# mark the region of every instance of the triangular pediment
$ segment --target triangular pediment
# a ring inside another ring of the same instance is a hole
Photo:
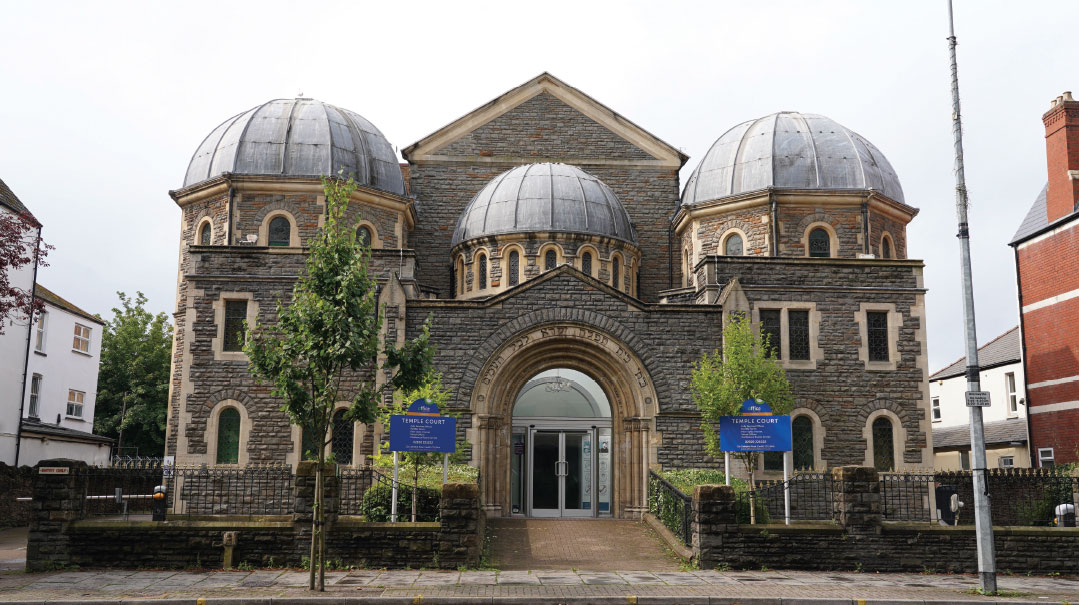
[[[558,161],[577,164],[616,164],[680,168],[689,157],[678,150],[579,90],[545,72],[445,126],[403,150],[402,155],[411,162],[434,161],[462,161],[518,164],[536,161]],[[549,122],[538,129],[535,122],[549,118]]]
[[[575,283],[606,294],[639,309],[648,308],[648,304],[586,274],[567,264],[563,264],[538,276],[482,301],[485,306],[491,306],[499,304],[509,299],[523,295],[532,290],[543,287],[547,284],[556,280],[569,283]]]

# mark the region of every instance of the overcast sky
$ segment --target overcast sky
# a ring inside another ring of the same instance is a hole
[[[945,0],[889,2],[492,2],[346,2],[0,2],[5,28],[0,46],[0,176],[45,225],[44,237],[56,247],[38,281],[87,310],[109,316],[118,291],[147,293],[150,310],[174,312],[180,212],[166,193],[181,186],[187,163],[202,139],[224,119],[270,99],[302,94],[353,110],[369,119],[400,149],[546,69],[690,155],[681,177],[686,178],[713,141],[734,124],[783,109],[824,114],[871,140],[890,159],[903,185],[907,203],[922,210],[908,228],[909,256],[925,260],[931,372],[964,354],[956,229]],[[1042,115],[1055,95],[1078,86],[1072,2],[957,1],[956,10],[979,340],[984,343],[1018,323],[1013,254],[1008,242],[1046,180]]]

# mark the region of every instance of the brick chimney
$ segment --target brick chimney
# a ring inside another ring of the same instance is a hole
[[[1046,140],[1048,175],[1047,210],[1048,220],[1051,222],[1073,212],[1079,199],[1079,102],[1072,98],[1072,94],[1069,90],[1052,101],[1050,110],[1042,116],[1046,131]]]

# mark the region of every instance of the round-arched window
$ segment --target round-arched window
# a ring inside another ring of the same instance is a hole
[[[238,464],[240,422],[240,415],[238,410],[232,407],[225,407],[218,416],[216,464]]]
[[[872,425],[873,457],[874,467],[879,471],[890,471],[895,469],[895,461],[893,445],[894,441],[893,428],[891,420],[887,417],[881,416],[874,420]]]
[[[817,227],[811,231],[808,238],[809,246],[809,257],[824,257],[826,258],[831,256],[831,249],[830,236],[827,230],[821,227]]]
[[[199,237],[199,241],[200,245],[207,246],[211,245],[212,228],[209,222],[205,222],[201,227]]]
[[[623,285],[621,278],[621,258],[617,256],[612,258],[612,286],[620,291]]]
[[[729,235],[725,242],[724,254],[728,256],[739,256],[743,255],[743,239],[738,233]]]
[[[557,263],[557,253],[553,250],[548,250],[545,254],[544,261],[544,270],[547,271],[551,270],[555,268]]]
[[[541,372],[528,381],[519,393],[513,409],[513,416],[520,417],[611,418],[610,404],[605,394],[596,381],[586,374],[575,370],[561,368]]]
[[[886,237],[882,239],[881,248],[881,253],[883,258],[888,259],[893,258],[892,253],[892,248],[890,238]]]
[[[332,439],[331,450],[338,464],[347,465],[352,464],[353,442],[353,422],[346,418],[347,410],[341,409],[334,413],[332,421]]]
[[[371,229],[365,225],[360,225],[357,229],[356,235],[357,243],[370,247],[373,240],[373,235]]]
[[[518,285],[520,280],[520,256],[518,250],[511,250],[509,257],[509,285],[514,286]]]
[[[465,292],[465,279],[464,262],[462,258],[458,258],[457,268],[458,294],[463,295]]]
[[[479,289],[482,290],[487,288],[487,256],[484,254],[480,254],[477,265]]]
[[[586,251],[582,254],[581,267],[581,271],[587,275],[592,276],[592,254]]]
[[[289,220],[283,216],[277,216],[270,221],[268,229],[268,240],[267,242],[269,246],[290,246],[291,228]]]
[[[792,422],[792,435],[793,465],[795,470],[813,470],[815,463],[814,457],[813,422],[808,416],[802,415],[794,418]]]

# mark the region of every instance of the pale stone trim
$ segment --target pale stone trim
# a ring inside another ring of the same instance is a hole
[[[1021,243],[1016,247],[1019,251],[1029,246],[1053,237],[1054,236],[1060,233],[1074,228],[1079,227],[1079,221],[1072,220],[1066,224],[1060,226]]]
[[[211,466],[217,465],[218,426],[221,413],[228,408],[235,408],[239,413],[240,419],[238,453],[237,464],[219,465],[230,467],[234,466],[243,467],[249,463],[248,445],[252,426],[252,422],[245,407],[241,402],[231,399],[225,399],[214,405],[210,412],[204,437],[204,442],[206,446],[206,453],[205,463]]]
[[[583,273],[597,279],[602,259],[597,249],[593,246],[586,244],[580,246],[577,251],[575,267]],[[583,265],[583,256],[586,251],[592,255],[592,267],[590,272],[585,272]]]
[[[893,459],[895,468],[890,470],[898,471],[905,470],[911,466],[904,462],[903,453],[907,439],[907,432],[899,418],[895,413],[887,409],[878,409],[869,414],[862,432],[863,437],[866,441],[866,449],[864,465],[868,467],[874,467],[874,447],[872,435],[872,426],[876,419],[883,416],[888,418],[892,424],[893,438]]]
[[[882,259],[890,260],[898,258],[898,251],[896,247],[895,242],[889,231],[883,230],[878,248],[878,256]],[[887,239],[891,252],[891,256],[884,256],[884,243]]]
[[[819,345],[819,332],[822,313],[817,310],[816,302],[784,301],[762,301],[753,305],[751,322],[754,330],[760,331],[760,310],[780,310],[780,329],[782,334],[779,360],[784,369],[795,370],[816,370],[818,361],[823,360],[824,356],[823,350]],[[809,340],[810,360],[791,360],[789,356],[789,310],[803,310],[808,311],[809,327]]]
[[[267,213],[259,226],[257,243],[261,246],[268,246],[268,230],[270,222],[275,218],[280,217],[284,217],[289,221],[290,227],[289,245],[286,247],[301,247],[302,244],[298,232],[297,222],[294,216],[288,210],[282,209],[276,209]]]
[[[1028,305],[1023,306],[1022,311],[1024,314],[1044,308],[1079,297],[1079,288],[1071,291],[1059,294]]]
[[[215,229],[211,217],[205,215],[199,219],[194,234],[194,245],[201,245],[201,233],[205,225],[209,225],[210,231],[210,245],[213,245],[215,233]]]
[[[367,227],[371,232],[371,240],[369,243],[370,249],[382,249],[383,247],[382,239],[379,235],[377,227],[371,221],[364,219],[359,219],[354,226],[354,231],[358,231],[361,226]]]
[[[899,329],[903,324],[902,313],[897,312],[894,303],[868,303],[864,302],[859,304],[859,309],[854,316],[859,328],[859,358],[864,364],[867,371],[892,371],[897,369],[899,358],[898,345]],[[888,312],[888,340],[889,362],[869,361],[867,312]]]
[[[492,288],[491,271],[491,262],[490,255],[486,248],[480,248],[473,255],[472,267],[474,275],[472,293],[479,295],[489,294]],[[486,283],[486,287],[480,287],[480,261],[481,257],[485,259],[487,265],[483,279]]]
[[[558,243],[553,242],[549,242],[542,245],[538,251],[537,258],[537,268],[540,274],[550,271],[546,267],[545,259],[546,253],[549,249],[554,249],[556,253],[556,259],[555,266],[552,270],[565,263],[565,257],[563,249]]]
[[[799,407],[791,411],[790,415],[792,423],[797,417],[804,416],[810,419],[812,425],[814,470],[826,470],[828,467],[827,460],[822,457],[824,441],[827,432],[824,426],[816,412],[809,408]]]
[[[511,288],[509,276],[510,267],[509,263],[510,253],[514,251],[518,252],[518,285],[526,281],[525,271],[527,264],[527,257],[522,246],[516,243],[512,243],[504,246],[501,250],[501,255],[498,257],[501,271],[499,286],[496,290],[500,292]]]
[[[809,242],[809,237],[811,232],[818,228],[822,228],[828,232],[830,241],[830,257],[835,258],[839,256],[840,247],[839,244],[839,239],[835,230],[830,223],[822,221],[815,221],[806,226],[800,241],[803,245],[803,257],[810,257]]]
[[[457,271],[455,287],[455,294],[457,298],[465,297],[467,284],[466,275],[466,264],[464,254],[459,254],[457,258]]]
[[[1079,401],[1067,401],[1050,404],[1030,406],[1028,410],[1029,414],[1036,414],[1056,412],[1079,409]]]
[[[610,268],[608,278],[612,287],[620,291],[625,292],[624,285],[626,277],[626,263],[623,255],[618,252],[613,252],[609,258]],[[619,266],[619,281],[623,283],[614,283],[614,270],[615,266]]]
[[[1035,383],[1027,384],[1027,389],[1054,386],[1079,381],[1079,374],[1067,377],[1042,381]]]
[[[748,256],[747,252],[749,248],[749,238],[743,230],[737,227],[730,227],[720,236],[717,254],[721,256],[726,256],[726,244],[728,239],[733,235],[737,235],[741,237],[743,244],[742,248],[743,248],[742,256]]]
[[[934,459],[934,454],[932,434],[931,397],[928,376],[930,376],[929,359],[927,351],[927,328],[925,302],[924,294],[920,294],[915,297],[915,303],[910,310],[910,317],[918,319],[918,327],[915,332],[915,338],[919,344],[919,350],[916,360],[916,366],[921,372],[921,379],[919,389],[921,397],[916,405],[921,412],[918,417],[918,430],[926,436],[926,447],[922,449],[922,467],[928,466]],[[919,283],[921,278],[921,271],[918,269]]]
[[[246,300],[248,304],[246,310],[246,320],[248,327],[253,327],[258,316],[259,305],[252,292],[222,292],[218,298],[211,303],[214,313],[214,320],[216,328],[216,336],[212,339],[211,344],[215,361],[248,361],[247,355],[242,351],[223,351],[225,319],[225,302],[231,300]]]

